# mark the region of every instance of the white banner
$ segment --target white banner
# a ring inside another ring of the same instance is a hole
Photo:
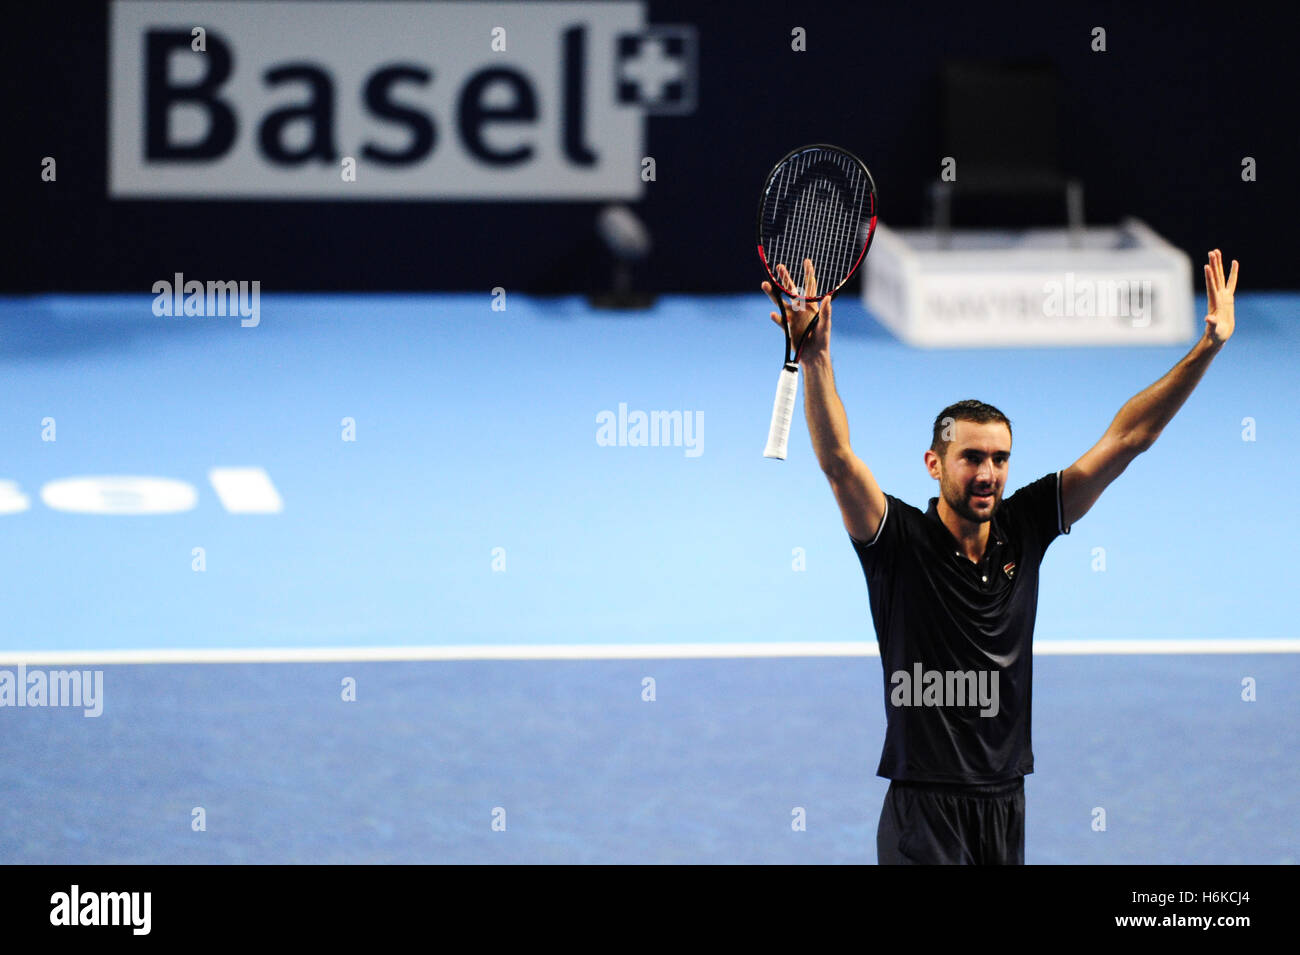
[[[645,116],[656,92],[670,91],[693,108],[694,75],[679,38],[636,44],[646,31],[642,2],[524,3],[433,2],[114,2],[111,9],[109,69],[109,190],[111,197],[212,198],[269,197],[343,199],[635,199],[641,195]]]

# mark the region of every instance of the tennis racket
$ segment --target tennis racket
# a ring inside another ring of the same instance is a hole
[[[758,251],[780,304],[786,342],[785,361],[780,375],[764,457],[785,460],[797,392],[799,354],[821,316],[815,314],[796,345],[792,339],[790,317],[780,293],[803,302],[806,293],[819,301],[829,300],[851,278],[869,248],[877,224],[878,198],[873,178],[863,162],[847,150],[827,144],[814,144],[795,149],[782,158],[768,175],[761,194],[758,218]],[[796,286],[794,275],[805,275],[804,259],[812,260],[813,287]]]

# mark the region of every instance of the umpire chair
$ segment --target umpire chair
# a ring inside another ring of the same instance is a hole
[[[941,249],[950,246],[953,202],[956,197],[1018,198],[1050,195],[1064,198],[1070,246],[1081,246],[1084,222],[1082,181],[1066,175],[1059,162],[1058,73],[1050,62],[955,60],[944,65],[941,78],[942,154],[956,159],[956,181],[934,180],[929,187],[929,211]]]

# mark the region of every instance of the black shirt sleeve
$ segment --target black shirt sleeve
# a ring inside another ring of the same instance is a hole
[[[1064,524],[1061,494],[1061,471],[1044,476],[1020,489],[1007,499],[1004,506],[1010,518],[1018,524],[1024,537],[1034,542],[1041,555],[1056,536],[1070,533],[1070,527]]]
[[[906,521],[902,502],[886,493],[886,512],[873,540],[868,542],[860,541],[851,534],[849,536],[868,580],[875,580],[889,573],[897,563],[897,556],[904,543],[906,535]]]

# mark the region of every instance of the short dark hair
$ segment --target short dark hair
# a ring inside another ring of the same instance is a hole
[[[941,411],[934,421],[931,449],[942,459],[946,459],[946,455],[950,442],[942,437],[949,419],[954,425],[959,419],[979,424],[994,422],[1002,422],[1011,432],[1011,422],[1000,410],[990,405],[974,399],[967,399],[950,405]]]

